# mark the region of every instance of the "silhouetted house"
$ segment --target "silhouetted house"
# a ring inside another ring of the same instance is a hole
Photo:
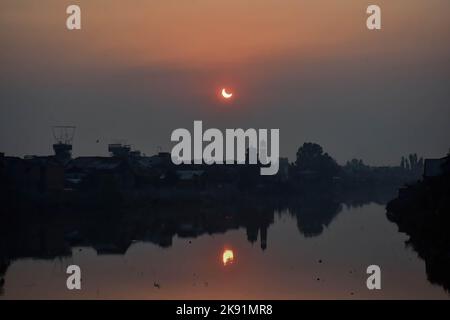
[[[136,159],[141,157],[142,156],[140,151],[138,150],[131,150],[131,145],[124,144],[120,143],[113,143],[108,145],[108,150],[110,153],[111,157],[123,158]]]
[[[26,182],[26,168],[24,159],[17,157],[11,157],[7,156],[3,158],[2,165],[5,176],[5,183],[8,187],[15,188],[21,188]]]
[[[70,161],[66,168],[66,181],[73,187],[78,187],[85,190],[104,188],[129,189],[134,187],[136,181],[134,172],[128,160],[123,158],[111,157],[79,157]]]
[[[185,186],[201,186],[204,180],[204,170],[203,170],[202,170],[180,169],[182,170],[176,170],[176,174],[178,178],[178,185]]]
[[[110,153],[112,157],[125,158],[129,156],[131,151],[131,147],[132,146],[120,143],[118,143],[108,144],[108,150]]]
[[[63,190],[64,186],[64,169],[62,165],[51,156],[47,157],[40,157],[35,156],[24,159],[17,157],[3,157],[2,164],[5,178],[10,187],[26,192],[50,192]]]
[[[59,191],[63,190],[64,186],[64,175],[65,171],[63,165],[52,156],[47,157],[34,157],[28,160],[25,160],[27,164],[34,171],[38,171],[38,183],[40,190],[47,191]]]
[[[171,159],[171,154],[167,152],[160,152],[156,155],[143,157],[137,157],[132,161],[136,164],[142,167],[149,169],[161,168],[165,168],[169,167],[173,165]]]
[[[423,175],[424,179],[431,179],[439,177],[449,173],[450,169],[449,168],[450,164],[449,163],[449,156],[446,157],[438,159],[425,159],[424,170],[424,171]]]
[[[174,174],[176,167],[172,162],[170,153],[165,152],[161,152],[156,155],[148,157],[138,157],[131,159],[131,165],[137,179],[137,184],[141,186],[150,184],[151,185],[157,185],[165,180],[171,176],[170,171]]]

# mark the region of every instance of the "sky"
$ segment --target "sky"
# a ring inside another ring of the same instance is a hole
[[[359,158],[372,165],[397,165],[402,156],[413,152],[428,158],[444,156],[450,148],[450,22],[448,15],[450,4],[449,0],[378,0],[374,1],[354,0],[236,0],[222,1],[200,0],[128,0],[65,1],[59,0],[0,0],[0,151],[7,155],[52,154],[52,125],[75,125],[74,155],[107,155],[107,143],[125,140],[148,155],[171,149],[170,134],[177,128],[193,129],[193,120],[203,120],[203,128],[280,128],[280,154],[294,160],[298,147],[305,142],[317,142],[341,164],[353,158]],[[66,6],[77,3],[81,8],[82,30],[66,30]],[[378,4],[382,11],[382,30],[370,31],[366,26],[368,4]],[[232,103],[223,103],[216,93],[223,87],[233,90],[234,96]]]

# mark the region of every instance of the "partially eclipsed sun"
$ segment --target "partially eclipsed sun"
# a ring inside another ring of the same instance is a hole
[[[226,99],[230,99],[233,95],[233,93],[227,93],[226,89],[224,87],[221,92],[222,96]]]

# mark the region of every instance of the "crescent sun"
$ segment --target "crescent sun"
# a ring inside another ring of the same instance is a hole
[[[221,93],[224,98],[228,99],[232,97],[234,95],[231,93],[227,93],[225,88],[223,88]]]

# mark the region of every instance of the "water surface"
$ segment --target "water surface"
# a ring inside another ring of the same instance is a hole
[[[283,209],[275,209],[269,214],[265,211],[255,211],[249,216],[222,215],[212,225],[207,218],[190,220],[188,214],[167,234],[144,224],[145,235],[129,243],[119,237],[113,243],[100,233],[94,245],[77,245],[69,247],[69,252],[55,257],[22,257],[12,260],[7,268],[1,299],[43,299],[50,298],[65,299],[80,298],[97,299],[266,299],[371,299],[450,298],[443,288],[428,281],[425,265],[414,250],[404,244],[408,237],[397,230],[397,226],[387,220],[384,204],[372,202],[352,206],[340,203],[327,204],[322,202],[305,206],[289,206]],[[82,268],[82,291],[70,291],[66,289],[66,266],[76,264]],[[382,290],[369,291],[366,286],[366,268],[372,264],[380,265],[382,272]],[[225,250],[232,250],[233,258],[224,263],[223,254]],[[157,222],[158,228],[165,223]]]

